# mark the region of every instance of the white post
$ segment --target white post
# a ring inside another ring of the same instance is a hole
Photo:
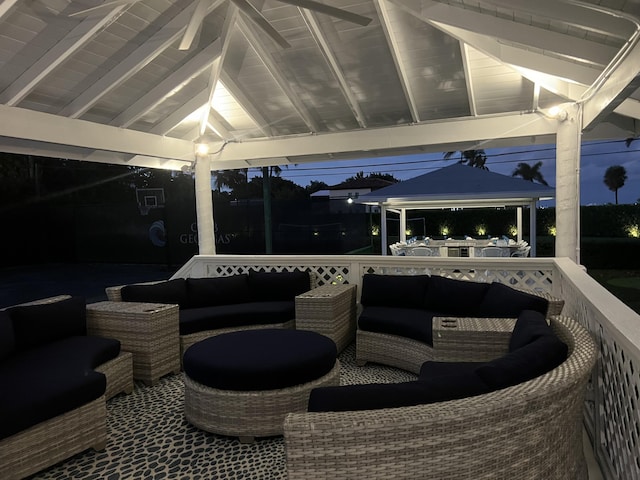
[[[518,242],[522,241],[523,238],[522,233],[523,222],[522,221],[522,207],[518,205],[517,210],[516,220],[517,236],[517,240]]]
[[[381,251],[382,255],[386,256],[387,254],[388,243],[387,232],[387,210],[385,205],[380,205],[381,217],[380,233],[381,237]]]
[[[531,247],[530,254],[531,258],[536,256],[537,232],[537,201],[535,200],[530,203],[530,245]]]
[[[405,208],[401,208],[399,213],[400,213],[399,229],[400,229],[399,233],[399,237],[400,241],[406,241],[406,210]]]
[[[201,155],[197,154],[195,165],[195,183],[196,211],[199,254],[204,255],[215,255],[215,239],[211,182],[211,160],[210,155]]]
[[[556,257],[567,257],[579,264],[580,260],[580,165],[582,118],[582,106],[575,104],[562,105],[567,113],[566,121],[559,121],[556,142],[556,228],[555,253]]]

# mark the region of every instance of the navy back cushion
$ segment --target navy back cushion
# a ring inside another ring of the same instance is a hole
[[[186,281],[188,301],[188,308],[194,308],[234,304],[243,303],[251,301],[251,297],[249,288],[248,275],[243,274],[223,277],[197,278],[188,278]]]
[[[553,336],[554,334],[551,328],[547,323],[545,316],[539,312],[531,310],[524,310],[519,315],[510,339],[509,348],[510,352],[518,349],[543,336],[549,335]]]
[[[15,350],[15,339],[12,321],[8,313],[0,310],[0,361],[1,361],[11,356]]]
[[[293,301],[295,297],[310,290],[310,276],[308,272],[296,270],[291,272],[265,272],[249,271],[249,285],[253,301],[282,301],[289,300]]]
[[[432,276],[429,281],[429,284],[424,301],[424,308],[436,312],[449,315],[472,316],[477,316],[478,308],[485,296],[490,284],[477,282],[453,279],[440,276]]]
[[[73,336],[86,336],[86,302],[84,297],[78,296],[73,297],[51,303],[46,303],[37,305],[17,306],[7,309],[7,313],[11,317],[15,338],[16,350],[23,351]]]
[[[175,279],[147,285],[138,284],[126,285],[121,290],[122,301],[172,304],[177,304],[183,309],[187,304],[187,292],[185,279],[179,278]]]
[[[393,307],[408,308],[422,308],[429,281],[429,276],[425,275],[406,276],[402,275],[388,275],[364,274],[362,281],[361,305],[366,306]]]
[[[541,336],[532,342],[497,359],[487,363],[476,370],[477,375],[489,386],[495,389],[500,389],[512,386],[530,380],[546,373],[558,366],[567,358],[568,347],[554,335]]]
[[[524,310],[533,310],[542,313],[546,315],[548,308],[548,302],[545,298],[517,290],[500,283],[494,282],[490,284],[486,294],[480,306],[479,312],[479,316],[486,317],[510,317],[515,318]]]

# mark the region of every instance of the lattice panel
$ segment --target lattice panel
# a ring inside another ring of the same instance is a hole
[[[314,286],[321,286],[327,284],[348,284],[349,272],[350,268],[346,265],[340,266],[313,266],[300,264],[298,265],[232,265],[223,265],[207,264],[207,276],[228,276],[238,274],[246,274],[250,271],[269,272],[280,272],[300,270],[303,271],[308,271],[315,274],[315,282]]]

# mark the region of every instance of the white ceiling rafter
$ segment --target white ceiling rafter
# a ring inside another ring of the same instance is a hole
[[[257,36],[250,25],[244,19],[240,18],[237,22],[241,32],[248,42],[250,46],[256,53],[260,60],[267,69],[280,88],[285,94],[301,118],[302,118],[310,132],[318,132],[320,127],[300,98],[298,94],[292,89],[289,82],[277,66],[273,57],[269,51],[264,47],[263,43]]]
[[[314,14],[312,12],[299,8],[309,29],[325,60],[329,66],[340,87],[341,91],[353,113],[356,120],[361,128],[367,128],[366,120],[359,103],[352,91],[340,66],[335,54],[332,50],[327,41]]]
[[[150,129],[149,133],[163,136],[168,134],[186,118],[202,107],[206,103],[208,96],[208,89],[204,88],[194,94],[189,100],[185,102],[178,108],[168,115],[162,120],[158,122]]]
[[[3,0],[0,4],[0,20],[2,20],[5,16],[9,14],[12,8],[17,4],[19,0]]]
[[[271,125],[255,107],[239,85],[223,70],[221,78],[222,82],[238,104],[251,119],[261,133],[267,137],[273,136]]]
[[[415,97],[411,87],[406,67],[402,60],[401,52],[397,41],[395,32],[391,26],[391,22],[389,16],[388,6],[386,0],[374,0],[374,2],[380,18],[380,23],[383,29],[387,43],[391,52],[398,76],[412,117],[412,121],[416,123],[421,121]]]
[[[473,78],[471,70],[469,64],[469,58],[468,47],[465,42],[460,42],[461,55],[465,76],[469,101],[470,112],[471,116],[477,116],[477,111],[474,91],[473,84]]]

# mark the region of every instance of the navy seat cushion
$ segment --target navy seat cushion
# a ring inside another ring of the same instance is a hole
[[[243,391],[251,391],[280,389],[309,382],[320,378],[330,372],[334,367],[337,355],[336,345],[330,338],[311,331],[280,329],[260,329],[228,333],[208,338],[189,347],[184,355],[183,363],[185,373],[196,382],[217,389]]]
[[[419,374],[419,380],[429,380],[444,377],[459,377],[463,378],[474,373],[477,368],[485,364],[485,362],[449,362],[427,361],[421,367]]]
[[[122,301],[172,304],[177,304],[182,308],[187,307],[187,291],[185,279],[179,278],[148,285],[134,284],[124,286],[121,290]]]
[[[291,272],[265,272],[249,271],[249,283],[251,294],[253,301],[294,301],[296,296],[310,290],[310,276],[308,272],[296,270]]]
[[[448,278],[439,276],[432,276],[429,281],[429,285],[426,294],[423,308],[434,311],[438,311],[445,315],[462,316],[477,316],[478,307],[483,300],[489,288],[489,284]]]
[[[69,337],[86,335],[86,302],[84,297],[78,296],[50,303],[11,307],[6,310],[11,319],[15,338],[15,349],[19,351],[37,347]]]
[[[404,407],[453,400],[483,394],[489,391],[486,385],[474,374],[470,374],[463,377],[457,377],[451,381],[446,377],[402,383],[351,385],[335,387],[321,387],[312,390],[309,398],[308,411],[313,412],[370,410],[375,409]]]
[[[509,348],[510,352],[518,349],[532,342],[540,337],[549,335],[553,336],[554,334],[551,328],[546,321],[545,315],[539,312],[531,310],[524,310],[519,315],[510,339]]]
[[[195,308],[247,302],[251,301],[251,296],[249,286],[248,275],[243,274],[224,277],[196,278],[186,278],[187,298],[188,308]]]
[[[538,338],[532,342],[497,359],[490,361],[476,370],[477,375],[491,388],[500,389],[508,387],[533,379],[550,371],[566,360],[568,347],[554,335],[546,335]]]
[[[546,315],[548,308],[548,301],[544,298],[529,293],[516,290],[506,285],[496,282],[494,282],[489,285],[487,292],[479,306],[476,316],[487,317],[511,317],[515,318],[524,310],[533,310],[542,313]]]
[[[362,284],[361,305],[366,306],[395,307],[410,308],[422,308],[429,281],[429,276],[425,275],[406,276],[402,275],[390,275],[364,274],[362,280]]]
[[[179,328],[181,336],[202,331],[251,325],[268,325],[288,322],[295,318],[295,300],[283,301],[255,302],[186,309],[179,311]]]
[[[420,309],[384,307],[380,306],[368,306],[363,309],[358,321],[358,328],[366,331],[396,335],[409,338],[432,345],[432,320],[435,313]]]
[[[15,339],[12,321],[8,313],[4,311],[0,311],[0,361],[1,361],[11,356],[15,351]]]

